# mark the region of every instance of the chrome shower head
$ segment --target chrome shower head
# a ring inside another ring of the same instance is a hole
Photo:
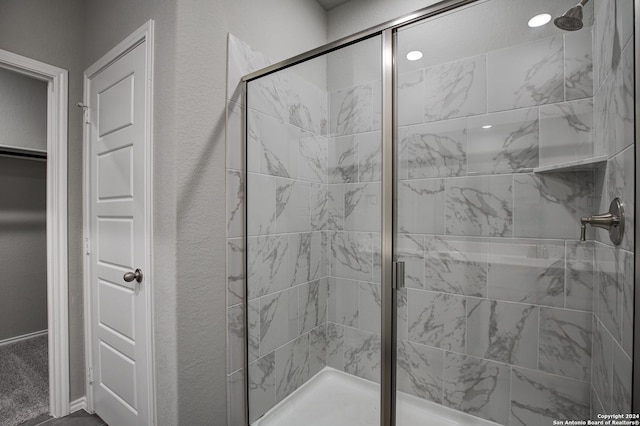
[[[583,26],[583,7],[589,0],[583,0],[578,4],[570,9],[561,16],[556,18],[553,23],[559,28],[563,30],[570,31],[575,31],[580,30]]]

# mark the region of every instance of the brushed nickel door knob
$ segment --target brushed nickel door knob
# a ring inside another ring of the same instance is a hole
[[[139,283],[141,283],[143,279],[143,273],[141,269],[136,269],[135,272],[129,272],[125,273],[123,277],[124,281],[129,282],[133,282],[131,281],[135,280]]]

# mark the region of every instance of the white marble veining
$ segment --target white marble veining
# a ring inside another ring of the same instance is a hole
[[[291,286],[316,280],[322,278],[325,274],[326,267],[323,268],[323,262],[321,250],[322,241],[320,232],[314,232],[312,233],[300,233],[290,234],[284,237],[288,238],[290,274],[289,282]]]
[[[328,142],[326,138],[321,136],[298,129],[298,135],[296,139],[298,142],[298,178],[304,180],[321,183],[326,183],[328,178]]]
[[[595,10],[594,55],[594,77],[598,88],[601,86],[618,58],[622,50],[628,43],[633,34],[633,10],[631,2],[619,0],[596,2]]]
[[[260,355],[264,356],[294,338],[298,335],[298,289],[294,288],[271,295],[264,296],[260,298]]]
[[[398,75],[397,92],[397,111],[398,125],[403,126],[422,122],[424,118],[424,76],[422,70],[407,72],[402,72]]]
[[[559,102],[564,100],[564,80],[563,39],[562,35],[487,53],[488,95],[488,109],[492,112],[545,104]]]
[[[358,182],[358,156],[357,136],[351,135],[342,137],[330,138],[328,141],[328,182],[333,184],[338,183]]]
[[[467,121],[468,131],[467,153],[469,174],[489,174],[510,173],[529,170],[538,166],[539,125],[537,108],[529,108],[479,116],[470,117]],[[492,126],[484,129],[483,126]]]
[[[613,350],[613,362],[612,395],[611,399],[612,403],[612,413],[630,413],[632,409],[632,401],[631,397],[632,393],[633,369],[633,361],[622,349],[619,345],[614,345]]]
[[[444,218],[442,206],[445,198],[445,179],[429,179],[427,180],[411,180],[398,182],[398,199],[397,197],[398,227],[399,231],[405,233],[417,233],[442,234],[444,230]]]
[[[328,189],[328,185],[324,184],[310,184],[310,223],[312,231],[322,231],[328,228],[328,204],[329,198]]]
[[[487,243],[482,241],[458,241],[447,237],[431,236],[425,236],[425,242],[424,289],[469,296],[486,297],[487,293]]]
[[[259,51],[253,49],[248,45],[230,33],[228,37],[227,76],[227,99],[239,102],[241,97],[240,82],[242,77],[252,72],[265,67],[271,63],[269,59]]]
[[[607,76],[595,98],[595,143],[604,146],[604,151],[612,156],[621,151],[626,147],[633,143],[634,139],[634,69],[633,44],[628,44],[611,71]]]
[[[344,204],[345,198],[344,194],[345,186],[342,184],[328,184],[327,199],[327,229],[332,230],[344,230]]]
[[[310,191],[311,187],[309,183],[290,179],[276,178],[276,226],[275,231],[279,234],[295,232],[307,232],[311,230]],[[255,210],[260,206],[253,206]],[[250,193],[253,189],[249,188]]]
[[[358,325],[358,318],[359,314],[358,307],[358,302],[359,282],[355,281],[329,277],[328,308],[328,321],[339,324],[355,327]]]
[[[307,283],[300,286],[298,292],[298,298],[299,320],[298,325],[299,335],[308,332],[325,323],[327,319],[328,287],[328,278],[323,279]]]
[[[612,391],[613,361],[613,352],[614,340],[597,317],[594,316],[593,335],[593,348],[592,383],[602,407],[606,413],[610,413],[612,405],[611,399]]]
[[[243,323],[244,318],[242,305],[237,305],[227,308],[227,327],[228,325],[227,342],[228,347],[227,354],[227,373],[231,373],[241,369],[244,365],[243,359],[244,345],[244,339],[245,337]]]
[[[456,119],[445,121],[399,128],[400,154],[399,174],[401,179],[415,179],[466,175],[467,168],[467,132],[465,119]]]
[[[372,132],[357,135],[358,157],[358,178],[359,182],[367,182],[380,181],[382,173],[382,141],[380,132]]]
[[[537,368],[538,324],[538,306],[481,299],[467,298],[467,353],[474,356],[530,368]]]
[[[511,237],[513,232],[513,189],[511,176],[479,176],[448,179],[446,181],[446,194],[445,209],[446,231],[447,235],[466,235]]]
[[[417,290],[407,289],[408,307],[409,340],[427,345],[459,352],[464,352],[465,344],[465,333],[466,318],[465,307],[466,299],[460,296]]]
[[[340,136],[366,132],[373,130],[373,83],[367,83],[329,93],[329,128],[331,136]]]
[[[444,351],[426,346],[402,340],[399,340],[397,344],[397,390],[419,397],[423,399],[440,403],[442,402],[442,374],[444,363]]]
[[[514,233],[516,237],[577,239],[580,233],[578,218],[592,215],[594,211],[594,189],[593,172],[570,172],[542,174],[520,174],[514,176]]]
[[[382,293],[381,284],[360,282],[358,288],[358,328],[365,331],[380,334],[382,306]]]
[[[559,307],[564,307],[564,281],[565,275],[564,242],[558,241],[532,240],[528,241],[524,240],[511,243],[503,243],[493,242],[489,244],[488,257],[489,266],[488,273],[488,294],[491,299]]]
[[[276,211],[276,178],[271,176],[247,173],[247,209],[253,213],[247,219],[247,231],[249,235],[262,235],[269,234],[275,231]],[[236,209],[236,213],[240,218],[242,213]]]
[[[593,130],[593,100],[589,98],[576,101],[542,106],[540,110],[540,167],[545,166],[579,160],[593,157],[595,152]]]
[[[625,252],[603,244],[596,244],[595,258],[596,260],[596,278],[598,282],[596,298],[597,302],[596,313],[599,319],[604,325],[615,339],[620,343],[622,335],[622,325],[623,287],[624,277],[628,274],[633,275],[632,270],[626,270],[627,265],[631,266],[629,262],[625,262],[626,254]]]
[[[327,350],[328,346],[327,337],[327,327],[326,322],[321,325],[313,329],[309,333],[309,378],[320,372],[327,364]]]
[[[592,97],[594,92],[593,87],[593,66],[592,43],[592,27],[586,27],[579,31],[573,32],[566,32],[564,35],[564,53],[565,75],[565,100],[572,100]]]
[[[540,370],[575,379],[590,382],[591,376],[592,328],[592,313],[586,312],[540,307],[540,345],[538,359]]]
[[[382,204],[381,193],[381,182],[373,182],[371,183],[345,184],[344,189],[344,230],[349,231],[374,232],[379,232],[381,227]]]
[[[616,197],[620,198],[624,204],[625,208],[625,229],[621,246],[622,249],[633,251],[634,247],[635,227],[635,164],[634,159],[635,155],[633,146],[626,148],[626,149],[614,157],[610,159],[607,168],[607,184],[606,211],[610,202]],[[606,240],[607,244],[611,241]]]
[[[590,410],[590,398],[589,383],[547,374],[546,373],[518,368],[513,368],[511,374],[511,418],[510,425],[525,426],[552,424],[554,420],[585,420],[589,418]]]
[[[272,352],[249,365],[249,411],[250,423],[259,418],[276,404],[275,379],[275,352]]]
[[[330,234],[330,250],[331,276],[355,280],[367,281],[369,282],[373,281],[373,258],[372,235],[368,233],[335,231]]]
[[[227,170],[226,190],[227,212],[227,235],[229,238],[242,236],[242,214],[244,207],[244,192],[243,173],[235,170]]]
[[[335,368],[339,370],[344,370],[344,328],[342,325],[331,322],[327,322],[326,333],[326,364],[331,367]]]
[[[244,295],[244,241],[240,238],[227,238],[227,306],[231,306],[242,303]]]
[[[486,109],[486,55],[481,55],[454,62],[438,65],[424,70],[424,121],[427,122],[485,113]]]
[[[344,332],[344,356],[345,360],[344,371],[362,378],[379,383],[381,374],[380,365],[381,350],[379,334],[363,331],[359,329],[349,327],[345,327]]]
[[[443,401],[444,405],[503,425],[508,423],[509,415],[509,393],[510,389],[509,366],[505,364],[449,352],[445,356],[445,361],[443,379],[444,394]]]
[[[565,308],[593,312],[594,269],[594,254],[595,250],[593,242],[568,241],[565,242],[566,251],[565,294]]]
[[[290,263],[289,241],[287,236],[275,235],[271,236],[253,237],[248,238],[248,277],[250,284],[248,288],[249,296],[250,300],[288,288],[289,286],[291,274]]]
[[[280,401],[297,389],[309,378],[309,335],[306,334],[275,350],[275,373],[276,401]]]

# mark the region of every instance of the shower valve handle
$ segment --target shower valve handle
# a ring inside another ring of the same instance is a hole
[[[615,245],[619,245],[621,243],[624,231],[624,224],[625,220],[624,213],[624,207],[622,202],[618,197],[611,201],[609,212],[581,218],[581,228],[580,241],[586,241],[586,225],[588,224],[592,226],[604,229],[609,231],[610,239]]]

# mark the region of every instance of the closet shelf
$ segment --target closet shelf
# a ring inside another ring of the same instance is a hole
[[[47,151],[34,149],[17,147],[4,145],[0,145],[0,156],[19,158],[41,160],[47,160]]]
[[[594,169],[607,161],[607,155],[585,159],[578,160],[562,163],[539,167],[533,169],[534,173],[564,172],[585,171]]]

